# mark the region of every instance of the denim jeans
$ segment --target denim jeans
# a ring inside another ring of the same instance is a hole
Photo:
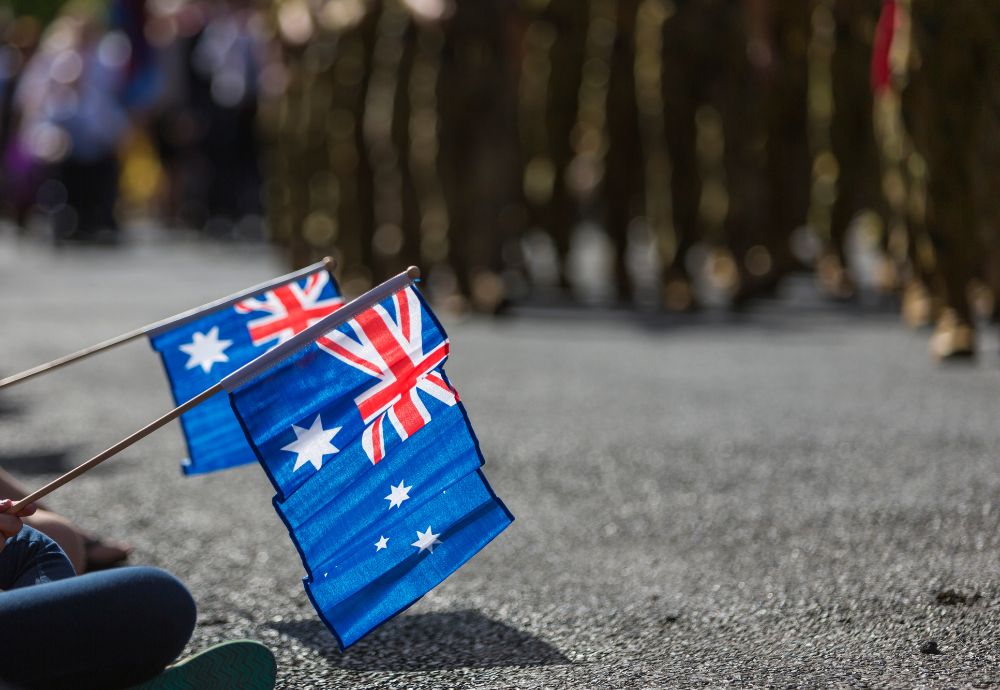
[[[196,616],[194,600],[182,583],[167,572],[149,567],[129,567],[75,576],[70,562],[55,543],[27,525],[0,550],[0,626],[0,688],[6,683],[15,687],[65,688],[118,688],[133,685],[154,676],[180,655],[193,630]]]
[[[0,589],[5,591],[65,579],[75,575],[72,565],[60,547],[53,541],[40,532],[26,526],[16,536],[7,540],[4,549],[0,553]]]

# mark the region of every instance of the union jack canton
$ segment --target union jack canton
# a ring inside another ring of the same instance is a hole
[[[412,290],[403,290],[392,297],[395,320],[382,305],[378,305],[348,322],[351,335],[336,330],[316,341],[319,348],[359,371],[375,377],[379,381],[353,399],[366,426],[362,435],[362,446],[373,464],[380,462],[386,455],[386,433],[384,422],[388,418],[401,443],[432,420],[430,413],[421,399],[421,392],[449,406],[454,406],[459,400],[458,394],[437,369],[447,358],[450,348],[447,337],[425,354],[424,348],[421,305]]]

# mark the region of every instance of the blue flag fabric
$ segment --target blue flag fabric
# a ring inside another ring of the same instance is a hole
[[[481,471],[484,460],[464,407],[442,369],[450,348],[447,335],[417,290],[409,286],[321,337],[264,374],[231,392],[231,404],[277,493],[273,503],[298,550],[306,570],[305,587],[318,612],[344,648],[407,607],[451,574],[509,525],[513,518],[492,491]]]
[[[180,405],[221,380],[225,376],[339,308],[343,303],[336,283],[323,268],[301,278],[226,307],[208,313],[151,336],[151,345],[161,356],[175,401]],[[181,467],[186,474],[207,473],[255,461],[255,456],[225,396],[215,396],[182,415],[181,420],[189,455]]]
[[[367,539],[358,540],[358,547],[324,571],[320,571],[305,580],[310,599],[343,647],[351,645],[376,626],[405,609],[425,593],[436,586],[471,558],[510,524],[513,518],[492,491],[482,474],[478,470],[441,492],[408,516],[370,530]]]

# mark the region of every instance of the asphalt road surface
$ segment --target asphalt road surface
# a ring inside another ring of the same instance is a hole
[[[970,366],[933,366],[926,353],[926,335],[908,332],[890,312],[825,306],[801,285],[793,295],[738,317],[710,316],[674,319],[536,309],[502,320],[446,321],[454,345],[448,372],[462,395],[486,453],[488,477],[517,518],[512,527],[459,572],[405,613],[342,654],[313,611],[301,587],[302,567],[270,503],[271,487],[257,466],[205,477],[183,478],[177,468],[184,451],[179,426],[172,424],[52,496],[53,506],[86,526],[135,544],[134,562],[167,567],[189,584],[201,611],[189,652],[222,640],[247,637],[265,642],[278,656],[280,688],[409,687],[998,687],[1000,672],[1000,359],[994,332],[986,333],[980,361]],[[11,373],[284,272],[278,257],[265,248],[149,242],[117,250],[54,251],[0,236],[0,370]],[[142,340],[12,389],[0,397],[0,463],[36,487],[172,407],[160,363]]]

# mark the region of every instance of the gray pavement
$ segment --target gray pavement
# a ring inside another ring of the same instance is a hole
[[[134,561],[172,569],[188,583],[199,605],[199,624],[188,651],[237,636],[260,639],[278,655],[280,687],[997,687],[1000,682],[1000,359],[993,332],[984,335],[984,355],[971,367],[934,367],[926,356],[926,338],[905,330],[890,313],[823,306],[804,286],[786,299],[738,317],[656,318],[529,309],[509,319],[447,321],[454,348],[448,371],[462,395],[487,456],[487,475],[518,520],[494,544],[410,610],[342,655],[311,609],[300,583],[301,565],[270,503],[269,483],[253,465],[209,477],[182,478],[176,465],[184,451],[179,426],[170,425],[52,497],[54,507],[87,526],[135,544]],[[118,250],[54,251],[0,235],[0,369],[8,374],[283,272],[279,257],[264,248],[151,241]],[[35,487],[136,429],[171,406],[159,361],[141,341],[0,395],[0,462]],[[933,638],[940,654],[920,651]]]

